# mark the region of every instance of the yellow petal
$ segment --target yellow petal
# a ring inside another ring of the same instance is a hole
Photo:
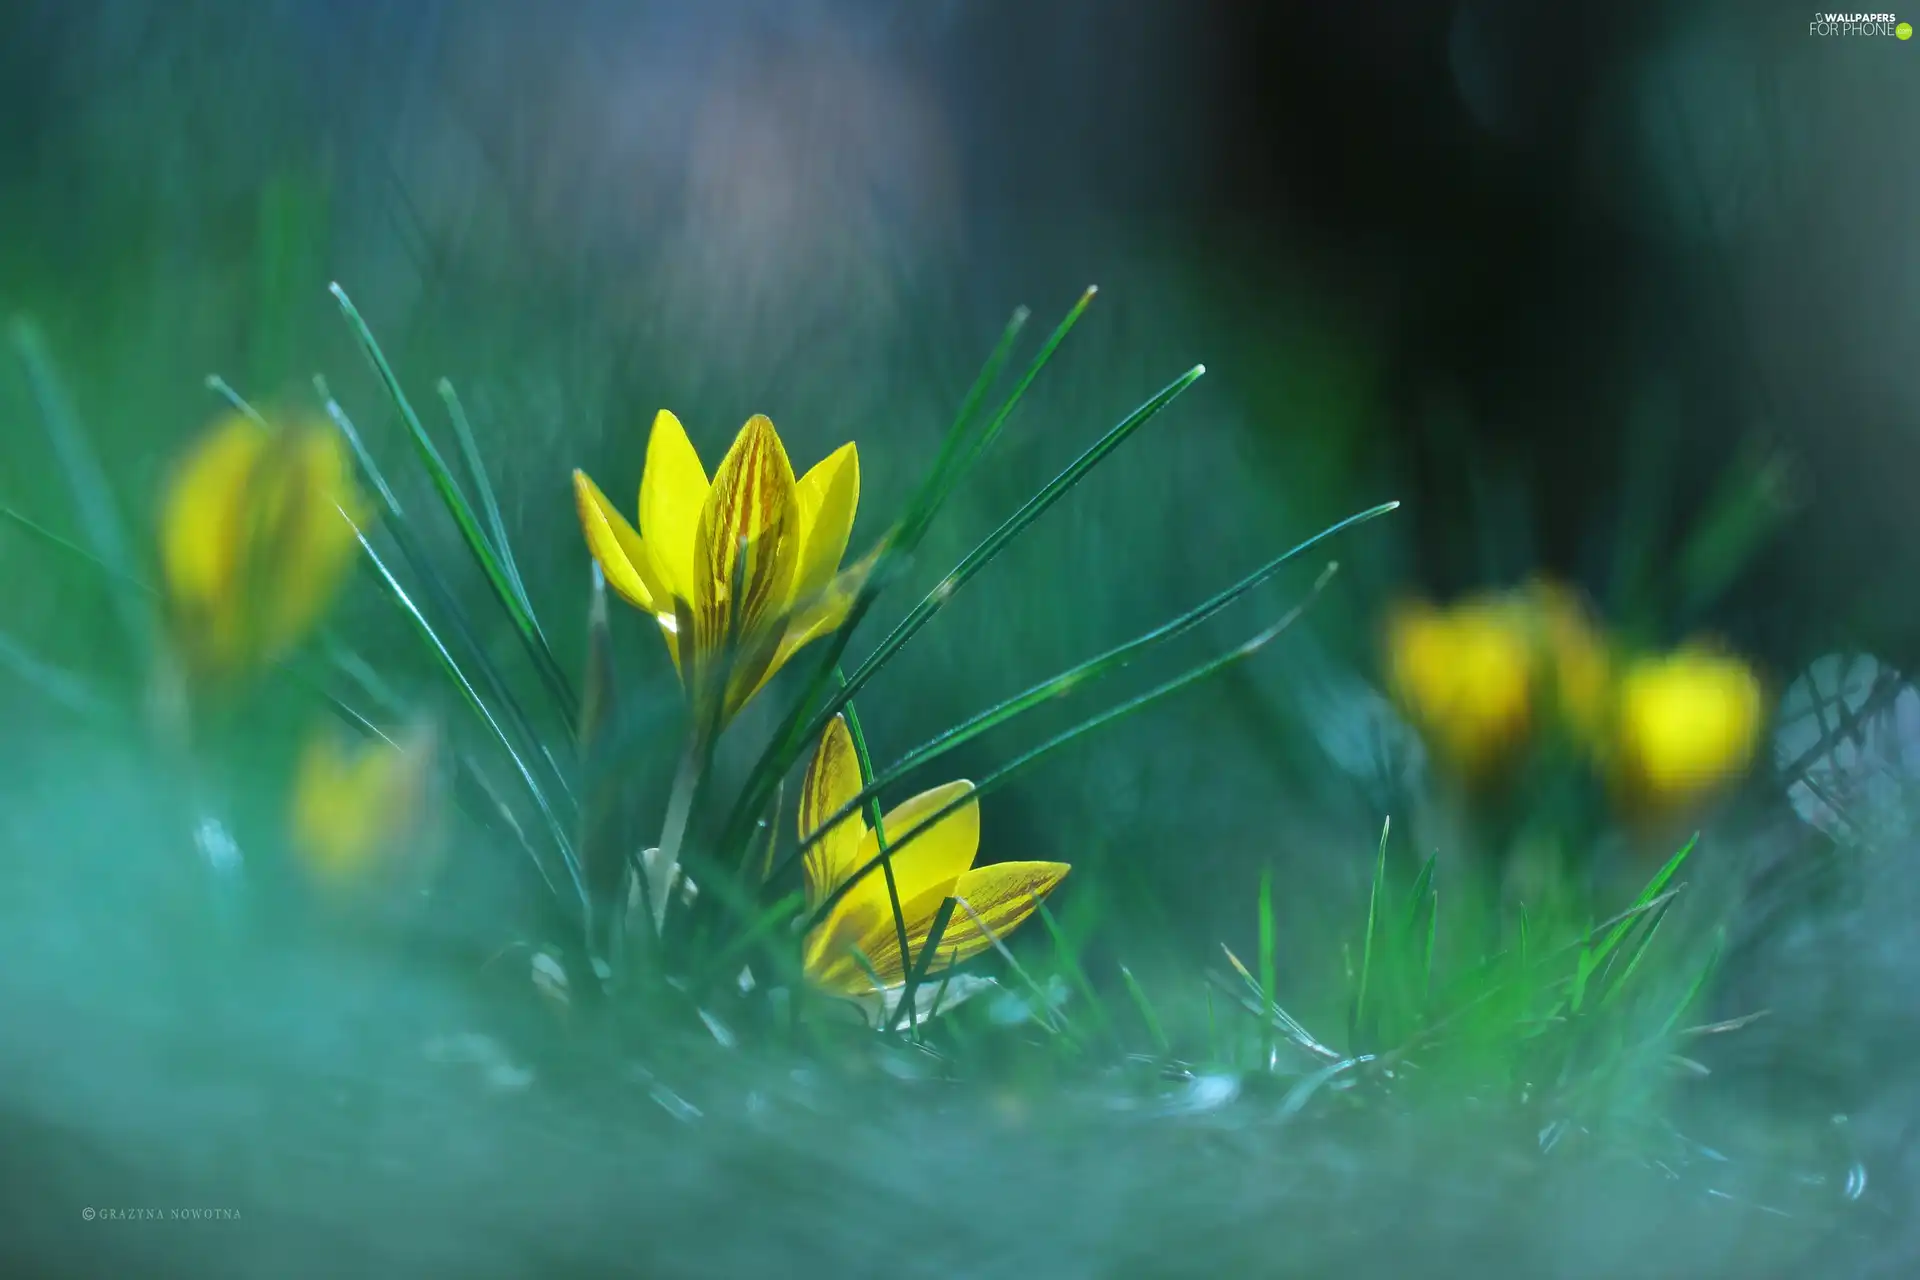
[[[695,550],[702,513],[711,491],[705,469],[677,417],[665,409],[658,411],[651,430],[639,495],[639,530],[652,558],[656,583],[667,596],[676,596],[691,601],[695,599]],[[670,603],[662,601],[662,609],[670,611]]]
[[[844,898],[822,923],[809,932],[803,951],[803,968],[810,982],[833,995],[856,996],[875,989],[873,982],[854,953],[856,948],[871,961],[871,947],[890,946],[895,959],[885,968],[875,966],[884,987],[902,979],[889,979],[888,968],[897,969],[897,937],[890,945],[884,941],[881,924],[890,932],[894,928],[891,910],[883,898],[877,908],[870,900],[850,903]]]
[[[343,442],[331,426],[308,424],[278,432],[238,413],[216,424],[174,476],[163,501],[161,537],[162,572],[172,624],[189,659],[201,669],[224,670],[271,661],[304,637],[333,598],[354,557],[355,530],[341,512],[363,523],[368,517]]]
[[[717,471],[700,519],[695,560],[695,649],[702,661],[720,653],[731,640],[756,634],[785,611],[797,558],[795,484],[789,460],[771,421],[757,414],[745,424]],[[764,674],[776,650],[770,648],[758,657],[759,670],[736,673],[736,679],[750,687]]]
[[[836,631],[844,621],[869,573],[879,559],[876,553],[838,576],[809,600],[803,597],[797,600],[771,659],[750,687],[741,691],[736,701],[741,705],[750,700],[801,648]]]
[[[961,805],[904,845],[908,834],[924,826],[931,816],[973,791],[973,783],[961,779],[919,794],[884,814],[883,825],[889,846],[902,846],[891,857],[900,900],[905,903],[934,888],[944,894],[971,865],[979,847],[980,819],[977,799]],[[877,893],[884,903],[888,900],[884,874],[877,871],[861,882],[849,895]],[[879,853],[878,833],[869,830],[862,838],[856,867],[874,859]]]
[[[908,965],[902,958],[899,943],[899,925],[886,898],[883,890],[880,901],[848,915],[840,924],[842,936],[836,939],[845,948],[848,938],[863,956],[883,989],[904,983]],[[953,886],[944,883],[923,890],[914,897],[902,896],[901,920],[906,926],[910,958],[917,960],[931,932],[931,928]],[[849,955],[850,948],[836,955],[820,970],[827,986],[844,994],[860,994],[873,989],[872,977]],[[950,921],[949,929],[958,921],[957,917]]]
[[[663,607],[671,609],[670,602],[663,601],[642,539],[585,472],[576,469],[573,474],[578,514],[588,547],[602,570],[611,589],[637,608],[656,616]]]
[[[805,968],[816,983],[845,994],[869,990],[872,984],[850,953],[855,946],[864,953],[887,986],[901,981],[897,928],[884,870],[877,866],[845,893],[807,939]],[[893,860],[896,888],[910,937],[923,939],[938,908],[975,857],[979,836],[978,803],[972,801],[957,808],[900,850]],[[957,781],[913,797],[886,815],[884,820],[890,845],[925,824],[934,813],[972,791],[971,782]],[[874,861],[880,851],[875,833],[866,831],[849,865],[839,870],[840,879]]]
[[[351,564],[357,543],[355,525],[368,517],[351,477],[351,464],[339,434],[328,428],[315,427],[286,433],[265,456],[275,465],[265,467],[250,505],[257,507],[256,524],[248,545],[249,573],[244,589],[252,596],[254,657],[265,662],[297,644],[325,611]]]
[[[236,413],[211,429],[172,475],[162,506],[160,543],[163,578],[170,606],[197,645],[231,657],[239,642],[238,592],[244,529],[244,501],[249,479],[271,439],[271,432],[249,418]]]
[[[822,823],[858,795],[861,789],[861,774],[851,735],[843,716],[836,716],[827,728],[804,777],[798,807],[799,836],[804,841],[818,831]],[[859,850],[867,828],[857,810],[812,846],[803,857],[803,873],[808,909],[813,910],[858,867]]]
[[[1044,899],[1068,875],[1070,864],[1047,862],[1009,862],[971,870],[960,877],[951,894],[973,909],[971,914],[959,905],[941,939],[934,971],[971,958],[992,945],[993,937],[1005,938],[1031,915],[1040,899]]]
[[[809,608],[809,598],[821,593],[832,581],[847,547],[859,499],[859,462],[855,445],[849,442],[810,469],[796,484],[798,522],[799,560],[792,591],[793,600],[801,609]]]
[[[398,747],[377,739],[349,748],[331,733],[309,739],[297,767],[291,817],[294,846],[313,871],[327,878],[349,877],[365,869],[376,856],[395,847],[413,828],[419,814],[431,756],[431,739],[417,733]]]
[[[1620,763],[1629,783],[1643,792],[1642,799],[1657,806],[1682,805],[1746,768],[1752,759],[1762,719],[1760,683],[1740,660],[1696,648],[1635,663],[1622,678],[1619,709]]]
[[[967,871],[951,886],[934,886],[903,900],[902,914],[908,938],[909,960],[901,960],[898,928],[887,904],[850,913],[837,923],[840,933],[832,940],[841,950],[824,954],[816,964],[816,981],[840,994],[857,995],[872,989],[872,980],[850,954],[856,946],[884,988],[904,983],[909,966],[919,964],[944,901],[949,896],[959,899],[939,940],[936,954],[926,965],[929,977],[974,957],[1013,932],[1069,873],[1069,864],[1045,862],[1015,862]]]

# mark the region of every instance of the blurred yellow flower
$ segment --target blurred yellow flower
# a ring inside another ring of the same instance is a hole
[[[730,654],[732,669],[719,713],[723,723],[734,715],[800,647],[836,629],[846,616],[866,566],[839,572],[859,499],[858,451],[849,442],[797,479],[771,420],[759,414],[748,419],[710,481],[678,418],[662,409],[653,424],[640,486],[637,531],[583,472],[574,472],[578,512],[588,545],[614,591],[657,621],[679,674],[701,707],[718,679],[716,660]]]
[[[1762,691],[1758,679],[1744,662],[1700,646],[1689,646],[1667,655],[1641,659],[1628,666],[1621,677],[1614,764],[1617,782],[1639,803],[1655,812],[1684,808],[1718,784],[1744,771],[1752,760],[1762,723]]]
[[[297,767],[291,811],[291,832],[295,851],[316,875],[334,882],[362,877],[382,855],[398,852],[399,845],[418,832],[432,756],[432,738],[422,729],[395,743],[372,737],[349,747],[335,732],[318,733],[308,740]]]
[[[1390,617],[1387,630],[1389,680],[1395,694],[1438,754],[1463,775],[1478,779],[1504,761],[1529,733],[1533,715],[1533,695],[1539,671],[1539,655],[1525,611],[1503,597],[1469,599],[1442,611],[1421,603],[1402,607]]]
[[[904,985],[909,963],[917,963],[941,906],[949,896],[963,901],[973,910],[956,907],[928,972],[938,973],[977,954],[1021,924],[1071,869],[1063,863],[1018,862],[973,869],[979,838],[978,804],[968,801],[911,841],[891,860],[911,955],[903,957],[884,872],[877,866],[846,892],[807,936],[802,959],[809,980],[832,994],[853,998],[871,995],[876,986],[855,953],[863,957],[884,990]],[[806,774],[799,805],[799,831],[803,842],[862,790],[861,772],[845,720],[837,716],[827,729]],[[879,854],[879,839],[857,811],[837,824],[804,854],[803,868],[807,905],[812,912]],[[882,818],[889,845],[896,844],[947,805],[973,791],[971,782],[956,781],[912,797]]]
[[[328,426],[306,423],[277,430],[236,412],[205,433],[172,476],[163,498],[160,528],[161,566],[170,623],[189,666],[202,673],[224,673],[271,662],[303,639],[330,603],[351,560],[356,538],[350,520],[363,524],[367,515],[339,435]]]

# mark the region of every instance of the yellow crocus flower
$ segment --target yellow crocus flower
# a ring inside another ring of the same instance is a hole
[[[800,647],[836,629],[845,618],[866,565],[840,573],[859,497],[858,451],[848,442],[796,480],[782,442],[769,418],[756,414],[744,425],[710,481],[678,418],[662,409],[653,424],[640,486],[637,531],[583,472],[574,471],[577,506],[586,541],[612,588],[632,605],[654,617],[664,634],[676,669],[701,706],[723,660],[733,663],[720,714],[723,723],[734,715]]]
[[[308,740],[297,766],[291,810],[291,835],[295,851],[319,878],[336,882],[356,879],[365,874],[382,854],[392,852],[418,829],[432,754],[430,737],[419,731],[397,744],[373,738],[349,747],[336,732],[318,733]]]
[[[163,498],[160,526],[161,568],[172,631],[190,666],[200,673],[226,673],[271,662],[303,639],[330,603],[351,561],[356,540],[352,522],[363,523],[368,517],[339,434],[326,425],[304,423],[277,430],[238,412],[219,422],[200,439],[171,478]]]
[[[1670,654],[1641,659],[1628,666],[1620,680],[1614,764],[1617,782],[1637,801],[1655,812],[1686,808],[1718,784],[1744,771],[1752,760],[1763,718],[1761,684],[1745,662],[1694,644]]]
[[[1387,633],[1388,677],[1395,693],[1426,738],[1449,765],[1471,778],[1481,777],[1506,758],[1525,737],[1531,725],[1539,656],[1525,612],[1504,599],[1475,599],[1442,611],[1422,604],[1403,607],[1390,618]]]
[[[856,998],[875,994],[874,982],[856,955],[863,956],[883,991],[903,986],[910,963],[917,963],[942,904],[951,896],[972,909],[956,907],[927,972],[936,974],[977,954],[1021,924],[1071,869],[1066,863],[1014,862],[973,869],[980,833],[977,801],[959,806],[901,849],[891,861],[911,955],[903,957],[884,872],[878,865],[850,888],[806,936],[803,957],[805,973],[816,986],[837,996]],[[852,738],[843,718],[836,717],[826,731],[806,773],[799,805],[799,832],[804,842],[863,789]],[[879,837],[856,811],[836,825],[804,854],[803,872],[808,911],[817,911],[827,898],[879,855]],[[912,797],[883,817],[888,844],[896,844],[946,806],[973,791],[971,782],[956,781]]]

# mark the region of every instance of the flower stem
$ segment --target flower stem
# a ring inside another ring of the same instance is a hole
[[[692,811],[693,803],[709,752],[707,748],[708,735],[701,732],[697,724],[689,736],[676,771],[656,855],[650,867],[649,888],[656,932],[663,931],[668,900]]]

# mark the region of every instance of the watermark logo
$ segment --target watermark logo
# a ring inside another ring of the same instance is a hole
[[[1809,25],[1809,35],[1823,37],[1846,36],[1891,37],[1905,42],[1912,37],[1912,26],[1891,13],[1815,13]]]
[[[142,1206],[89,1207],[82,1208],[81,1215],[84,1221],[239,1221],[242,1215],[237,1208],[217,1207],[156,1207]]]

